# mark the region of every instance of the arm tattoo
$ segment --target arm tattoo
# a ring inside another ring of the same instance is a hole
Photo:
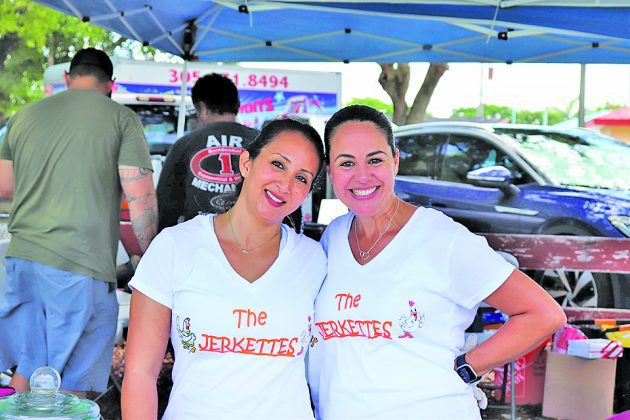
[[[121,184],[138,181],[144,178],[152,173],[152,171],[148,169],[144,168],[136,168],[132,169],[119,169],[119,175]]]
[[[142,195],[136,195],[126,194],[127,201],[129,205],[130,205],[135,202],[140,201],[144,201],[148,202],[152,201],[156,199],[156,195],[154,192],[150,192]]]
[[[119,173],[120,181],[127,199],[133,231],[143,252],[147,249],[151,241],[157,233],[157,202],[155,190],[153,187],[151,176],[153,171],[143,168],[135,167],[119,168]]]
[[[144,208],[141,214],[136,217],[133,217],[132,222],[132,227],[141,249],[145,251],[148,247],[150,243],[157,233],[157,211],[153,208]]]

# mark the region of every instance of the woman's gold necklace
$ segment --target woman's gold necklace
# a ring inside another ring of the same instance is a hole
[[[370,248],[366,251],[361,250],[359,242],[357,233],[358,229],[357,222],[355,225],[355,236],[357,247],[359,251],[359,255],[362,260],[366,260],[370,258],[370,253],[385,233],[390,229],[393,219],[397,213],[400,203],[400,199],[396,198],[397,201],[396,208],[388,223],[387,227],[382,231]],[[355,221],[356,222],[356,218]]]
[[[252,248],[244,248],[240,243],[235,233],[231,220],[231,214],[229,211],[227,214],[228,218],[228,222],[230,227],[230,229],[235,240],[242,253],[247,254],[268,244],[277,236],[279,235],[280,231],[280,230],[270,238],[268,240],[257,246]]]

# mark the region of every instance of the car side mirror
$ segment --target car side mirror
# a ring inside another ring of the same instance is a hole
[[[467,180],[473,185],[485,188],[498,188],[505,194],[510,196],[519,194],[520,190],[513,182],[514,178],[511,172],[503,166],[491,166],[469,171],[466,176]]]

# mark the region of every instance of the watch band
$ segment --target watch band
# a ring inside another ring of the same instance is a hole
[[[479,381],[481,378],[472,367],[466,362],[465,357],[465,353],[458,356],[455,360],[455,369],[458,374],[464,382],[470,384]]]

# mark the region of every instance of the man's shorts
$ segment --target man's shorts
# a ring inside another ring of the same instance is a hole
[[[5,258],[7,280],[4,303],[0,303],[0,370],[17,365],[17,372],[28,380],[35,369],[42,366],[51,366],[59,372],[62,378],[61,389],[73,391],[93,391],[102,392],[106,390],[112,359],[118,312],[115,290],[106,282],[87,276],[64,271],[42,264],[17,258]]]

